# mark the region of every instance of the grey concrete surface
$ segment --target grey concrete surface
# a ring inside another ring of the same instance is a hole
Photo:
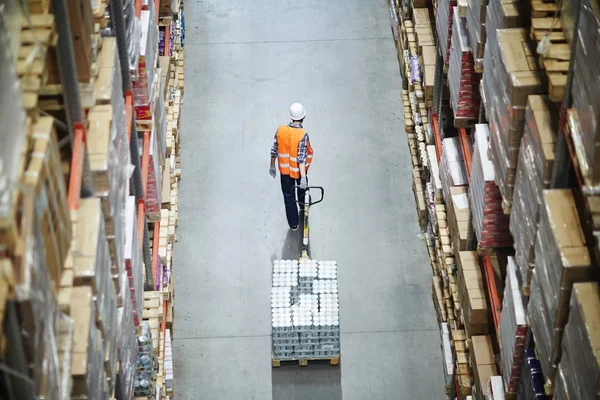
[[[442,399],[444,394],[439,336],[430,293],[431,271],[418,227],[411,188],[411,165],[403,125],[400,81],[386,0],[293,0],[274,2],[269,0],[187,1],[185,5],[186,26],[185,93],[182,115],[182,177],[179,194],[179,240],[174,249],[175,300],[174,345],[177,399],[303,400],[308,399],[382,400],[391,399]],[[342,345],[342,366],[289,367],[273,371],[270,365],[270,310],[271,260],[298,256],[300,235],[288,232],[279,182],[268,175],[269,152],[276,126],[286,122],[287,108],[294,101],[303,102],[308,112],[305,126],[316,152],[308,181],[326,187],[325,201],[311,210],[311,243],[313,258],[338,260]]]

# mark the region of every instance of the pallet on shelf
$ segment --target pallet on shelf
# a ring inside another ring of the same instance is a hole
[[[556,102],[562,101],[566,84],[571,54],[571,50],[566,37],[562,29],[560,20],[550,17],[534,18],[531,19],[531,27],[530,36],[539,46],[542,41],[549,41],[547,50],[539,57],[538,62],[541,68],[545,70],[548,81],[548,95],[550,99]],[[556,7],[555,3],[547,5]]]
[[[21,20],[21,33],[20,37],[21,43],[18,54],[17,69],[17,74],[21,83],[23,94],[23,104],[27,114],[35,122],[39,115],[38,108],[40,92],[41,88],[46,84],[50,73],[47,67],[47,59],[49,56],[49,51],[55,47],[57,42],[57,36],[54,29],[55,23],[53,14],[31,14],[27,20],[24,16]]]

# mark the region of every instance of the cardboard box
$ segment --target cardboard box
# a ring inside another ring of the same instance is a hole
[[[506,81],[498,83],[506,86],[509,102],[514,107],[525,107],[527,103],[527,96],[535,94],[544,94],[547,89],[545,79],[545,72],[538,69],[535,57],[535,44],[529,40],[526,30],[522,29],[497,29],[497,39],[502,61],[501,70],[505,71],[507,75],[502,72],[500,76]]]
[[[475,336],[471,337],[471,350],[470,354],[471,364],[475,381],[475,385],[478,386],[478,392],[482,393],[481,389],[484,388],[491,376],[498,375],[496,367],[491,338],[487,336]]]

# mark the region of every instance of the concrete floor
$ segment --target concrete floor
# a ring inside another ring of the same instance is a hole
[[[176,283],[174,349],[177,399],[277,400],[308,399],[382,400],[393,399],[442,399],[444,394],[440,342],[430,293],[431,273],[424,244],[419,236],[411,184],[411,164],[404,133],[400,81],[386,0],[286,0],[187,0],[186,7],[185,97],[182,115],[182,152],[183,174],[179,193],[180,221],[174,255],[174,270]],[[279,182],[268,175],[269,152],[277,125],[287,122],[287,107],[294,101],[302,101],[308,110],[305,126],[316,151],[309,182],[326,187],[325,201],[311,210],[311,239],[313,258],[338,260],[343,360],[340,367],[323,366],[270,368],[270,310],[271,260],[297,256],[300,236],[288,232]]]

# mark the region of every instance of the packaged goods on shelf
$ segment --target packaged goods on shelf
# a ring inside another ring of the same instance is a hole
[[[97,39],[94,36],[94,29],[93,12],[90,0],[80,0],[70,3],[67,8],[69,19],[71,33],[73,40],[73,47],[77,70],[77,76],[80,83],[90,83],[91,79],[95,76],[94,65],[96,61],[99,44]],[[51,51],[51,71],[48,78],[48,84],[60,84],[60,76],[58,68],[58,54]]]
[[[171,330],[166,328],[165,333],[164,358],[165,380],[166,395],[173,396],[174,383],[173,360],[172,351]]]
[[[90,167],[94,176],[95,195],[102,200],[102,208],[105,219],[107,238],[112,261],[112,270],[114,274],[122,272],[124,263],[123,250],[125,239],[125,231],[124,218],[125,200],[129,193],[129,178],[131,170],[130,152],[125,119],[125,108],[122,93],[122,87],[120,63],[116,49],[116,39],[107,37],[99,54],[99,74],[96,83],[96,101],[99,105],[92,107],[88,113],[89,128],[87,133],[88,141],[88,153],[90,161]]]
[[[154,125],[156,128],[158,153],[157,154],[160,166],[164,166],[167,152],[166,149],[167,116],[166,109],[166,96],[165,94],[168,88],[168,84],[166,76],[162,72],[162,68],[159,68],[160,73],[156,76],[160,79],[159,84],[159,93],[157,97],[157,103],[154,112]],[[161,60],[164,57],[160,57]]]
[[[547,400],[544,385],[544,376],[541,367],[541,365],[535,354],[535,349],[531,346],[525,350],[525,354],[522,361],[521,374],[519,382],[519,386],[517,399],[532,400]]]
[[[440,332],[442,337],[441,341],[442,345],[442,350],[444,359],[443,362],[443,368],[446,387],[447,393],[454,384],[453,376],[454,364],[454,358],[450,333],[450,330],[447,323],[442,323]]]
[[[465,331],[468,337],[475,335],[484,335],[488,333],[488,328],[490,320],[490,315],[485,292],[483,277],[476,252],[468,251],[463,251],[458,253],[457,261],[458,265],[457,289],[462,311]]]
[[[445,65],[448,66],[449,62],[452,37],[452,29],[454,8],[457,4],[457,0],[438,0],[437,6],[436,25],[438,41],[438,45],[444,60]]]
[[[560,4],[561,9],[560,12],[560,19],[562,30],[566,37],[569,44],[571,44],[575,33],[575,19],[576,19],[580,1],[578,0],[562,0]]]
[[[503,374],[503,380],[507,393],[517,395],[522,366],[525,353],[525,346],[528,328],[524,304],[524,299],[522,295],[517,277],[517,267],[513,257],[508,257],[507,272],[500,325],[499,330],[500,347],[502,355],[503,366],[502,370]]]
[[[475,72],[474,58],[472,53],[467,30],[466,19],[459,15],[458,7],[454,7],[453,16],[451,47],[450,49],[448,73],[448,80],[450,91],[451,104],[454,114],[454,122],[455,126],[464,128],[478,118],[480,101],[479,85],[480,77]]]
[[[513,203],[510,218],[510,230],[515,240],[515,260],[518,266],[519,279],[526,291],[528,290],[534,258],[534,252],[539,216],[539,208],[543,201],[543,190],[549,188],[554,160],[556,134],[553,127],[554,116],[549,99],[545,96],[532,95],[528,99],[525,118],[526,122],[519,152],[519,157],[515,182]]]
[[[146,212],[149,222],[156,222],[160,217],[162,184],[162,169],[160,165],[161,154],[158,147],[158,139],[157,126],[153,125],[150,135],[149,152],[149,161],[147,186],[145,196],[146,208]],[[139,150],[139,154],[143,154],[143,140],[138,140]]]
[[[467,247],[470,245],[469,240],[472,233],[469,226],[471,219],[471,214],[468,196],[468,186],[457,186],[450,188],[450,201],[448,205],[449,212],[447,213],[448,219],[448,224],[450,231],[450,235],[454,245],[454,251],[462,251],[473,250]]]
[[[142,34],[140,41],[140,52],[138,70],[138,78],[133,84],[134,102],[136,110],[136,118],[139,120],[152,120],[153,102],[155,93],[155,89],[156,72],[154,67],[156,64],[158,52],[158,26],[154,23],[155,19],[155,12],[152,6],[147,10],[143,10],[140,17]]]
[[[432,195],[432,202],[440,203],[444,201],[443,187],[440,175],[438,160],[436,153],[436,149],[434,145],[428,145],[427,148],[427,153],[429,165],[430,184]]]
[[[477,124],[474,134],[475,140],[472,161],[471,179],[469,189],[469,200],[473,217],[473,226],[480,247],[486,249],[504,247],[510,247],[512,243],[512,238],[509,232],[509,216],[504,214],[502,207],[502,198],[495,181],[496,174],[494,166],[488,157],[489,128],[487,124]]]
[[[21,89],[17,82],[16,60],[13,55],[17,54],[20,34],[20,16],[17,5],[12,2],[8,2],[7,14],[9,23],[5,29],[0,29],[0,41],[4,43],[16,38],[16,42],[8,42],[12,50],[3,52],[0,61],[3,67],[0,72],[0,86],[4,92],[0,99],[0,120],[5,125],[13,128],[0,130],[0,158],[2,162],[0,169],[0,180],[6,182],[0,186],[0,241],[9,246],[14,244],[16,233],[16,207],[18,188],[18,181],[24,161],[24,152],[26,144],[26,116],[23,106]]]
[[[58,287],[64,267],[64,263],[68,253],[72,233],[69,212],[67,208],[67,190],[62,172],[62,168],[59,144],[54,127],[54,120],[50,117],[41,117],[32,127],[32,152],[27,169],[22,179],[22,184],[25,184],[26,189],[21,189],[24,196],[34,196],[37,200],[37,215],[45,229],[44,240],[46,244],[45,257],[52,281]]]
[[[102,361],[102,377],[107,386],[105,390],[109,390],[114,384],[116,369],[116,339],[117,297],[110,270],[110,256],[104,230],[104,219],[101,209],[100,199],[96,198],[81,199],[77,217],[75,239],[72,247],[74,284],[79,287],[89,287],[94,299],[94,307],[96,324],[99,330]],[[89,369],[96,366],[89,361],[96,359],[90,355],[86,372],[90,374],[96,373]],[[71,312],[77,312],[72,309],[76,303],[72,303]],[[95,340],[89,343],[96,347]],[[92,390],[89,383],[86,390]],[[80,321],[77,317],[74,321]],[[80,362],[86,360],[81,358]],[[106,372],[104,367],[106,361]]]
[[[546,87],[544,80],[544,72],[536,69],[533,57],[535,49],[528,38],[528,33],[521,29],[501,29],[496,31],[497,42],[488,41],[484,61],[484,73],[482,82],[485,100],[486,115],[489,121],[491,135],[490,142],[490,151],[496,174],[496,181],[503,197],[504,207],[508,210],[512,202],[514,181],[518,158],[518,154],[525,121],[525,110],[528,95],[545,93]]]
[[[535,250],[535,263],[531,287],[530,301],[528,306],[529,320],[544,373],[549,382],[553,382],[557,364],[560,360],[563,331],[569,315],[569,303],[573,283],[593,280],[593,274],[589,253],[579,224],[580,220],[571,189],[566,189],[544,190],[544,201],[540,211],[540,221]]]
[[[412,8],[412,20],[415,32],[415,37],[417,44],[417,55],[423,55],[423,46],[435,46],[435,37],[432,29],[430,11],[428,8]]]
[[[125,283],[127,289],[128,295],[123,297],[122,301],[123,305],[117,309],[117,322],[119,327],[118,334],[118,356],[120,363],[120,369],[119,371],[120,377],[119,384],[120,382],[122,392],[128,400],[133,397],[134,381],[134,374],[136,369],[137,353],[137,343],[136,330],[134,324],[133,306],[131,297],[129,295],[129,287],[127,279]]]
[[[440,177],[442,188],[444,201],[448,204],[450,200],[450,188],[456,186],[464,186],[468,184],[468,179],[466,173],[463,155],[461,148],[460,139],[457,137],[443,139],[443,148],[440,169]]]
[[[74,342],[72,355],[72,384],[71,397],[108,398],[107,378],[104,367],[104,353],[102,341],[102,333],[96,324],[97,303],[94,299],[93,289],[89,286],[73,287],[72,296],[71,316],[76,321],[74,333]]]
[[[66,343],[60,343],[60,354],[57,347],[57,325],[64,316],[58,309],[54,283],[52,282],[46,259],[45,250],[53,244],[43,228],[44,222],[39,212],[41,207],[37,207],[34,194],[24,197],[21,211],[23,214],[20,245],[15,249],[13,264],[9,259],[1,259],[3,268],[8,268],[3,278],[11,280],[18,309],[18,319],[16,313],[4,314],[6,326],[6,330],[15,329],[12,338],[18,337],[17,344],[21,347],[12,349],[11,354],[16,358],[20,358],[30,368],[20,372],[32,376],[33,386],[23,391],[33,390],[38,397],[57,398],[64,389],[59,370],[66,371],[70,376],[71,364],[63,358],[70,345],[67,332]],[[8,335],[4,335],[5,344],[13,342]],[[15,271],[14,281],[9,272]],[[12,323],[7,319],[12,316]]]
[[[476,62],[478,59],[481,64],[483,61],[485,44],[486,40],[486,28],[485,24],[486,20],[486,13],[488,4],[488,0],[472,0],[468,2],[466,14],[469,37],[469,41],[472,47],[473,52],[473,56]]]
[[[138,352],[136,374],[134,384],[134,396],[146,396],[150,397],[153,393],[154,388],[153,384],[154,382],[153,375],[154,365],[156,361],[154,355],[152,342],[159,339],[152,337],[152,334],[149,323],[145,321],[141,323],[141,334],[137,339]]]
[[[474,384],[477,388],[477,393],[485,393],[482,389],[486,387],[489,380],[492,376],[498,376],[494,356],[492,342],[490,336],[471,336],[470,361],[473,370],[474,380]]]
[[[574,284],[570,301],[570,307],[569,320],[565,328],[562,344],[562,356],[559,364],[554,394],[554,399],[591,399],[596,398],[600,381],[600,333],[597,329],[600,325],[600,294],[597,283],[593,282]]]
[[[597,67],[600,63],[600,12],[591,6],[589,0],[583,0],[581,6],[577,33],[579,37],[575,50],[575,59],[573,69],[573,78],[571,90],[576,119],[572,113],[570,123],[572,136],[580,168],[588,186],[595,186],[600,185],[600,77],[597,72]]]
[[[128,277],[129,287],[129,291],[128,295],[131,299],[133,320],[136,327],[140,325],[142,319],[143,287],[143,281],[144,273],[143,269],[140,239],[138,233],[138,224],[136,208],[136,200],[134,196],[129,196],[127,200],[125,213],[126,223],[125,261],[125,265]]]
[[[504,385],[501,376],[491,376],[486,386],[485,396],[485,400],[504,400],[505,396]]]
[[[489,0],[485,15],[486,43],[496,43],[496,30],[500,29],[519,28],[528,26],[530,22],[528,17],[530,17],[528,7],[529,6],[526,2],[511,0]]]

